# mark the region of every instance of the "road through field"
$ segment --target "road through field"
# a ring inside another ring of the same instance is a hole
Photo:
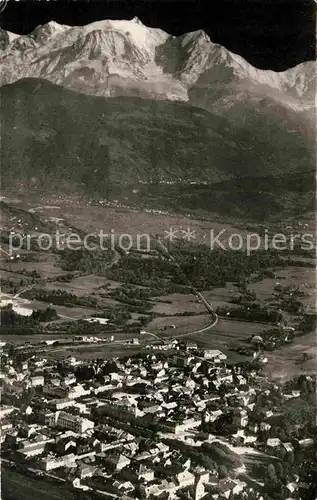
[[[166,338],[176,339],[196,335],[202,333],[204,333],[210,330],[215,326],[216,326],[219,320],[219,318],[217,314],[215,313],[213,313],[212,318],[213,318],[211,324],[210,324],[203,328],[192,332],[188,332],[176,335],[173,335]]]

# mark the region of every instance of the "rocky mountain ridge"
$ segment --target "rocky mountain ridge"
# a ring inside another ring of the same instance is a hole
[[[2,30],[0,34],[0,62],[1,68],[0,85],[11,83],[22,78],[33,77],[42,78],[76,91],[105,97],[128,96],[191,102],[191,93],[197,86],[206,85],[210,88],[220,84],[230,94],[229,105],[232,100],[232,92],[239,88],[246,89],[253,94],[267,95],[294,109],[308,109],[314,100],[315,63],[306,62],[283,72],[256,69],[240,56],[213,42],[204,31],[200,30],[175,37],[161,30],[147,27],[138,19],[127,20],[111,20],[99,21],[83,26],[73,26],[61,25],[53,21],[38,27],[29,35],[21,36]],[[227,105],[221,98],[221,106]],[[217,105],[216,95],[214,100]]]

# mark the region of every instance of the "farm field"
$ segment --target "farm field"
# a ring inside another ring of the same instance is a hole
[[[272,378],[286,380],[299,375],[304,374],[317,374],[317,363],[316,349],[317,345],[316,332],[312,332],[295,339],[293,343],[282,347],[278,350],[267,354],[268,359],[268,363],[265,367],[264,373]],[[304,360],[302,355],[306,352],[308,359]]]
[[[104,277],[91,274],[92,275],[79,276],[73,279],[69,284],[72,288],[73,287],[75,291],[83,290],[85,294],[90,293],[98,292],[105,293],[109,290],[113,290],[121,286],[121,283],[110,280]],[[107,284],[107,288],[99,288]]]
[[[28,281],[28,278],[21,274],[12,270],[9,271],[4,269],[4,264],[0,260],[1,264],[1,280],[3,281],[8,280],[15,284],[13,285],[19,286],[21,279],[25,280],[25,282],[30,281],[32,280],[30,278]]]
[[[228,282],[225,287],[217,287],[211,290],[206,290],[202,293],[207,301],[210,302],[215,310],[219,307],[228,307],[228,306],[232,309],[238,306],[230,302],[232,298],[240,295],[238,291],[233,284]]]
[[[19,275],[19,279],[23,278],[25,270],[30,273],[34,271],[39,274],[42,278],[48,279],[67,274],[67,272],[62,270],[59,264],[59,258],[57,254],[51,253],[47,251],[41,252],[24,252],[29,255],[33,255],[40,260],[37,262],[27,262],[22,260],[8,261],[1,260],[1,268],[6,272],[13,273]],[[18,251],[22,255],[23,251]]]
[[[271,278],[265,278],[258,282],[249,284],[248,289],[254,292],[260,301],[267,301],[272,300],[272,296],[274,292],[274,287],[279,283],[282,287],[295,286],[304,292],[306,296],[300,299],[307,306],[313,306],[315,303],[315,292],[316,274],[313,268],[307,267],[295,267],[291,266],[286,269],[275,270],[275,274],[279,277],[275,279]]]
[[[254,335],[260,335],[262,332],[271,328],[271,326],[267,326],[263,324],[232,320],[220,319],[217,325],[210,330],[196,335],[195,340],[201,347],[218,349],[222,350],[227,354],[230,349],[240,346],[243,347],[249,346],[248,339]]]
[[[121,357],[133,355],[137,353],[142,349],[141,345],[118,344],[94,344],[82,346],[57,347],[49,350],[45,353],[45,357],[49,359],[64,359],[68,355],[74,356],[76,359],[87,360],[99,358],[106,359],[116,357]]]
[[[198,313],[202,313],[206,311],[206,309],[203,304],[198,302],[196,297],[192,294],[185,294],[175,293],[169,295],[152,298],[153,307],[152,307],[151,311],[159,314],[163,314],[172,315],[181,313],[185,312]]]
[[[172,227],[178,231],[181,237],[181,231],[190,228],[196,230],[196,236],[198,241],[207,241],[212,228],[216,235],[225,228],[226,231],[220,240],[225,241],[229,238],[230,234],[238,232],[247,232],[227,224],[221,224],[216,222],[204,221],[189,216],[178,214],[157,213],[147,210],[107,206],[107,207],[98,206],[90,204],[79,204],[60,201],[59,204],[60,209],[50,210],[50,215],[57,217],[63,217],[67,224],[82,230],[90,232],[98,230],[103,230],[105,234],[110,234],[112,229],[115,235],[124,234],[129,234],[136,237],[136,235],[164,234],[164,231]],[[146,242],[146,237],[140,240]]]
[[[212,322],[210,315],[206,314],[205,315],[191,316],[178,316],[158,317],[153,320],[146,326],[145,330],[152,333],[156,334],[162,338],[176,335],[181,334],[191,333],[204,328],[208,326]],[[172,325],[176,326],[174,329]]]
[[[97,299],[100,305],[100,308],[107,307],[114,307],[119,305],[119,302],[109,297],[105,297],[107,294],[107,290],[101,290],[93,292],[86,291],[83,287],[75,287],[71,285],[73,284],[67,283],[63,283],[53,282],[55,283],[50,282],[40,287],[47,292],[52,292],[58,290],[64,291],[66,293],[75,295],[79,297],[88,297],[92,295]],[[70,314],[72,309],[73,308],[64,308],[70,310]],[[57,310],[58,305],[53,307]],[[93,310],[96,312],[96,309]],[[72,314],[69,315],[72,316]]]
[[[230,236],[239,232],[244,241],[247,234],[259,229],[258,225],[250,224],[247,230],[240,222],[221,223],[216,221],[213,215],[205,213],[206,219],[196,218],[193,214],[177,214],[125,206],[121,203],[114,202],[103,207],[102,202],[93,202],[76,197],[39,195],[35,196],[19,193],[19,199],[7,192],[7,196],[2,197],[3,201],[19,212],[19,218],[14,217],[14,210],[10,216],[10,210],[7,210],[2,218],[4,224],[10,229],[30,231],[35,229],[31,225],[37,224],[39,230],[49,231],[59,229],[60,233],[71,231],[75,228],[90,232],[101,230],[106,234],[111,234],[111,229],[115,235],[123,234],[138,235],[162,234],[171,228],[176,229],[180,238],[182,231],[188,228],[195,231],[196,241],[210,245],[210,231],[213,230],[215,237],[224,230],[219,240],[225,244]],[[309,229],[315,230],[315,221],[309,218]],[[296,230],[303,231],[302,224]],[[207,219],[213,217],[212,221]]]
[[[204,313],[206,310],[205,306],[200,302],[197,299],[194,294],[185,294],[175,293],[168,295],[152,299],[154,305],[151,311],[160,314],[169,314],[171,315],[185,312]],[[212,304],[214,308],[226,306],[235,307],[230,301],[232,297],[238,294],[231,283],[227,283],[227,285],[223,287],[218,287],[211,290],[206,290],[202,292],[206,300]]]

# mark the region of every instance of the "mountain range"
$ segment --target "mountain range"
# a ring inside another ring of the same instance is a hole
[[[108,96],[133,95],[149,98],[187,101],[191,100],[190,90],[196,86],[200,87],[217,83],[241,85],[241,92],[249,86],[263,95],[263,85],[271,96],[281,100],[292,107],[307,107],[313,103],[314,91],[315,66],[313,62],[306,62],[280,73],[255,68],[241,57],[212,42],[204,31],[200,30],[176,37],[170,35],[159,29],[149,28],[143,25],[139,19],[135,18],[131,21],[117,20],[98,21],[84,26],[75,27],[59,24],[53,21],[38,27],[30,35],[20,36],[4,30],[0,31],[1,63],[1,85],[27,77],[45,78],[52,82],[74,90],[95,95]]]
[[[29,178],[36,185],[44,185],[48,180],[58,185],[81,186],[96,192],[109,193],[115,185],[130,186],[153,183],[213,184],[241,178],[272,178],[290,174],[307,174],[315,169],[315,143],[313,106],[315,78],[315,62],[306,62],[281,73],[255,68],[241,57],[212,42],[203,30],[174,37],[159,29],[147,28],[136,18],[130,21],[105,20],[78,27],[60,25],[53,21],[37,28],[26,37],[0,30],[0,72],[2,120],[2,163],[4,184],[26,183]]]

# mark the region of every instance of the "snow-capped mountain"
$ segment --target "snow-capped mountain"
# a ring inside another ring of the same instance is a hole
[[[68,88],[88,94],[106,96],[136,96],[153,99],[189,101],[194,97],[194,104],[205,108],[204,99],[198,98],[199,90],[203,88],[209,91],[208,106],[220,104],[229,107],[238,99],[248,100],[251,92],[253,97],[267,95],[291,108],[299,109],[310,107],[314,99],[315,69],[313,62],[306,62],[284,72],[265,71],[255,68],[240,56],[211,41],[205,32],[200,30],[177,37],[172,36],[162,30],[145,27],[138,18],[129,21],[121,20],[108,20],[95,22],[85,26],[73,27],[59,24],[53,21],[38,27],[29,36],[21,36],[1,30],[0,35],[0,62],[1,66],[0,85],[11,83],[26,77],[43,78]],[[222,88],[219,96],[217,92],[210,93],[210,89]]]

